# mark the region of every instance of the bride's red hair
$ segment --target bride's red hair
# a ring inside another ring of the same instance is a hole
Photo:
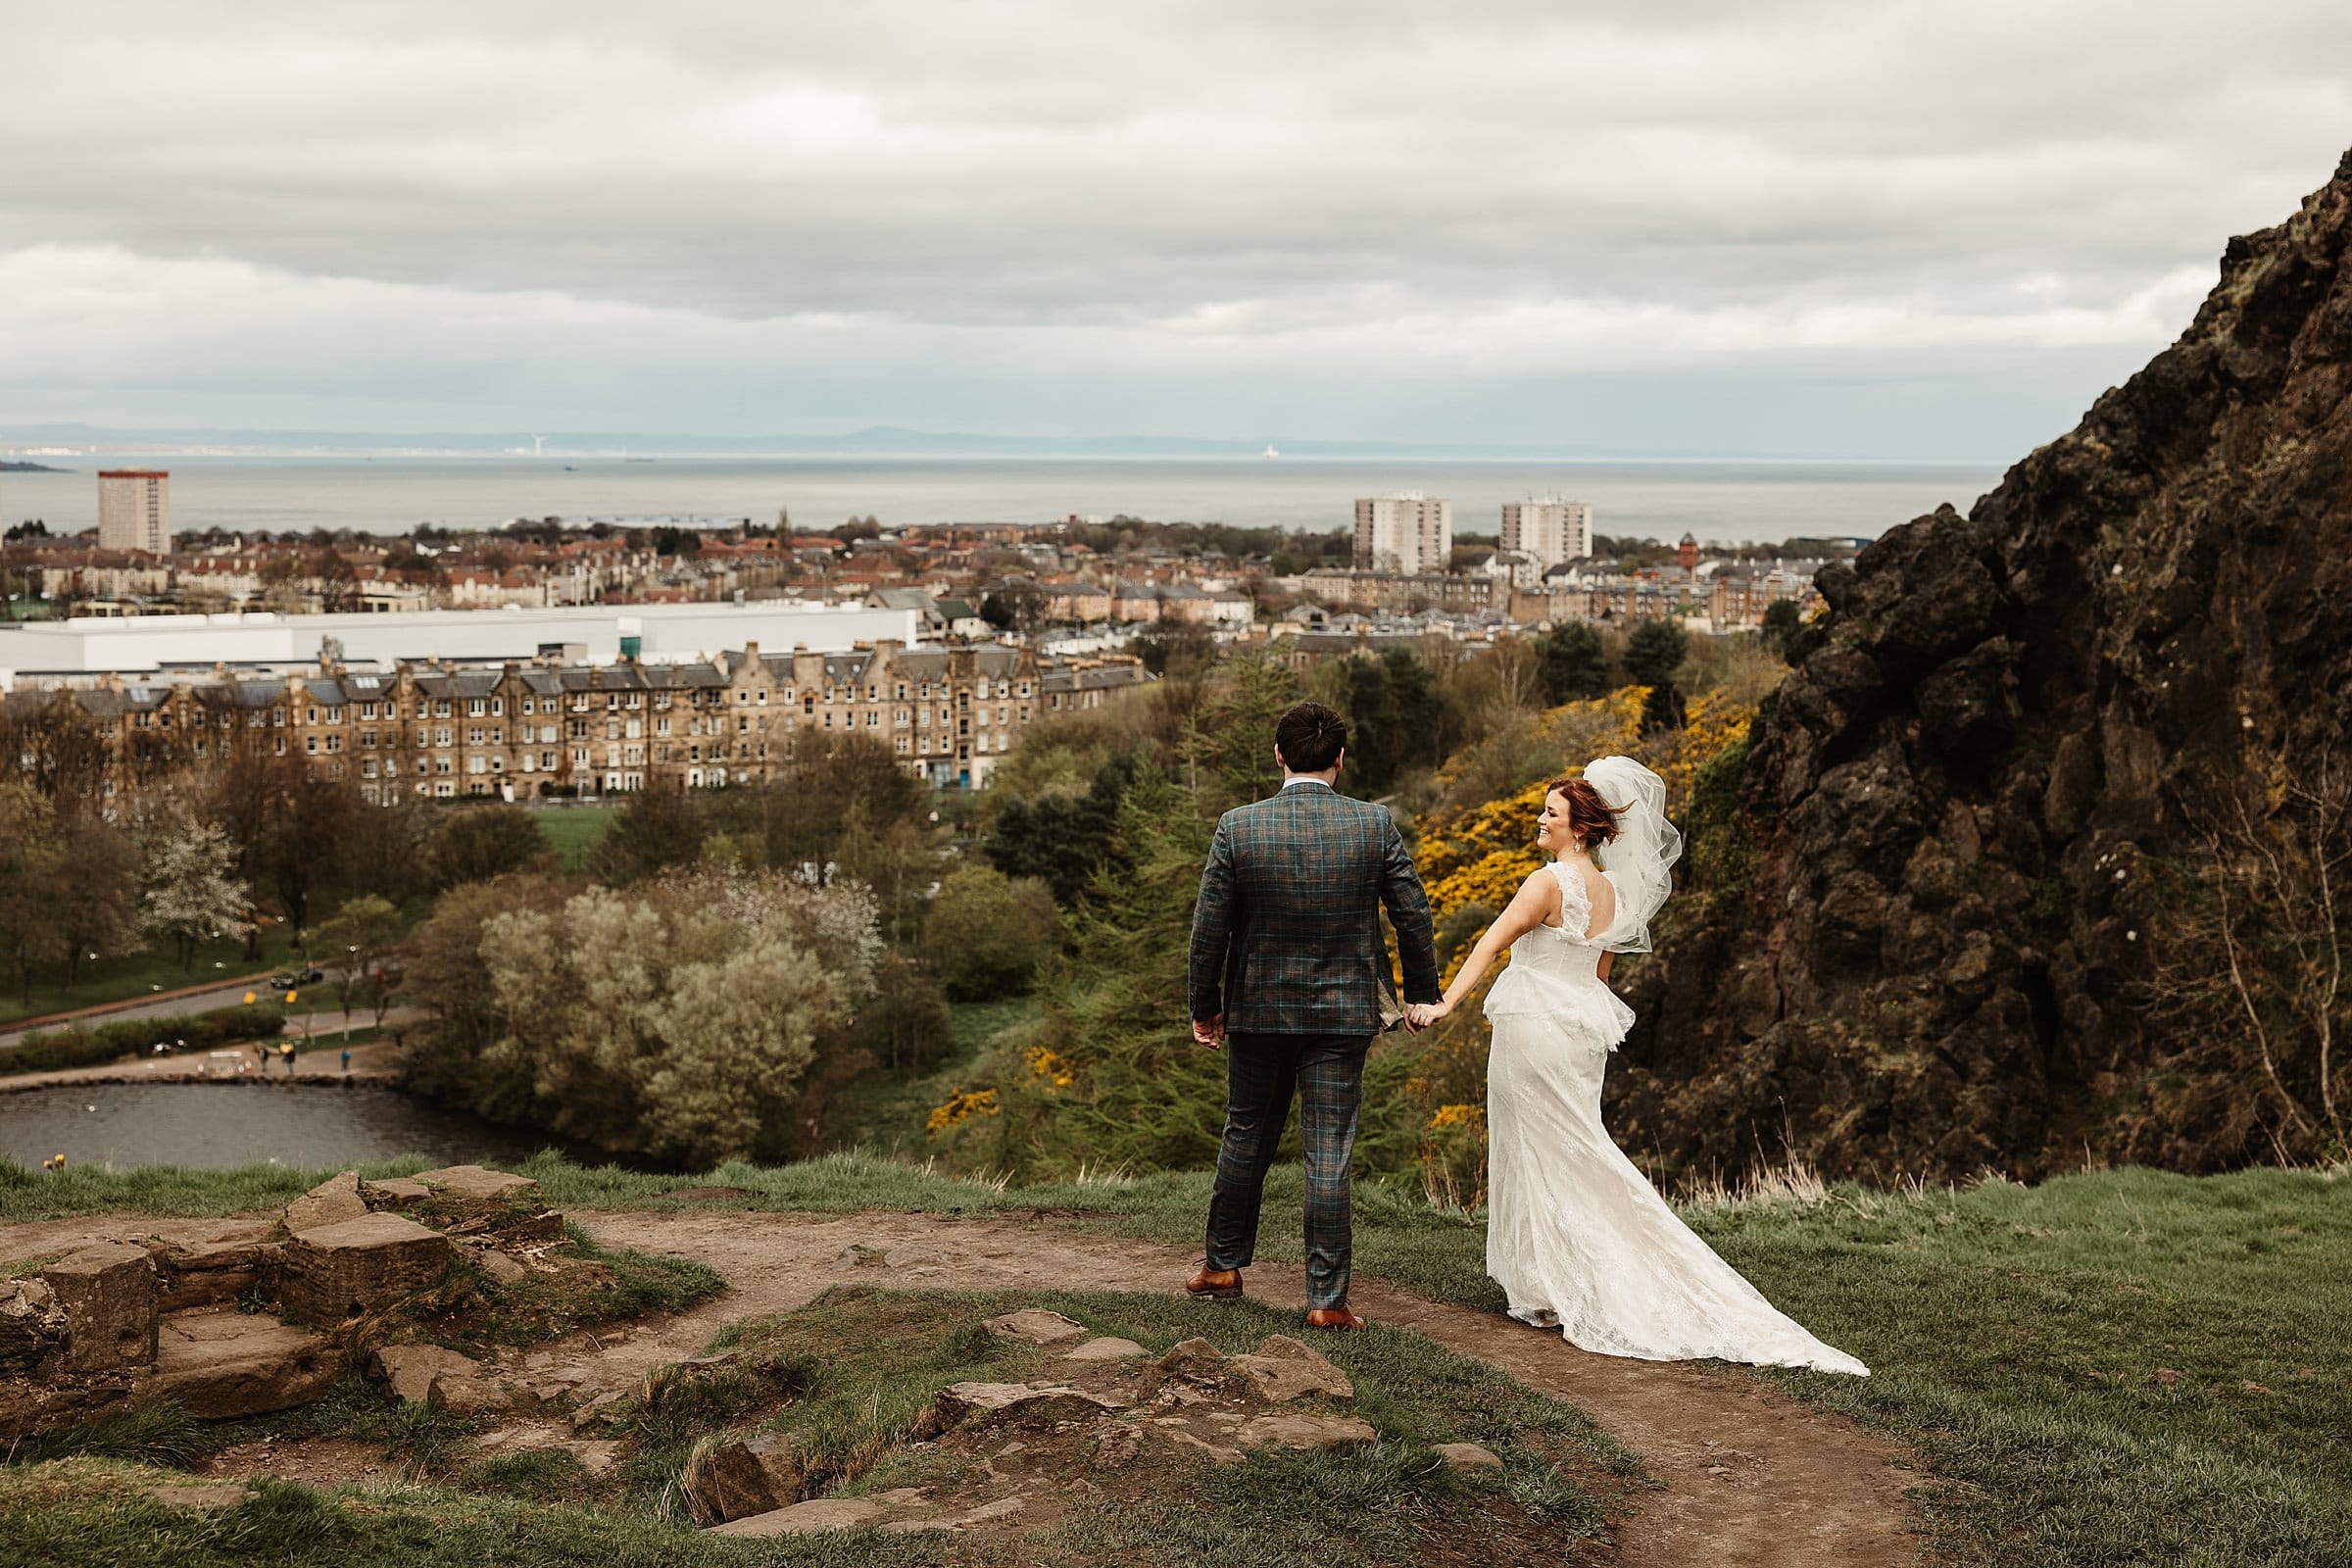
[[[1619,808],[1610,807],[1595,788],[1582,777],[1556,779],[1546,786],[1545,796],[1556,794],[1562,797],[1567,805],[1570,830],[1577,842],[1589,853],[1617,837]]]

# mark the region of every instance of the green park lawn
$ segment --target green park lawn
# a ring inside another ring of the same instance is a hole
[[[77,983],[68,990],[63,964],[37,969],[29,996],[15,983],[0,987],[0,1026],[22,1019],[249,976],[278,972],[291,967],[297,959],[285,926],[271,926],[264,932],[262,960],[249,958],[244,941],[235,939],[202,945],[184,968],[170,947],[149,949],[118,957],[83,962]]]
[[[542,833],[557,852],[565,870],[580,870],[618,808],[611,806],[533,808],[533,813]]]
[[[1962,1190],[1885,1194],[1836,1187],[1825,1200],[1690,1208],[1690,1221],[1780,1304],[1875,1369],[1867,1382],[1812,1373],[1725,1369],[1892,1433],[1914,1451],[1936,1560],[2009,1568],[2340,1568],[2352,1559],[2352,1169],[2267,1170],[2196,1179],[2134,1169],[2068,1176],[2030,1188],[1996,1181]],[[1195,1239],[1208,1189],[1205,1172],[999,1190],[855,1153],[784,1167],[724,1164],[703,1180],[745,1191],[733,1203],[756,1209],[907,1209],[975,1214],[1016,1207],[1077,1213],[1072,1222],[1182,1245]],[[0,1221],[117,1209],[153,1213],[223,1213],[284,1201],[318,1176],[265,1167],[229,1172],[74,1169],[57,1177],[0,1166]],[[1481,1267],[1484,1232],[1399,1190],[1372,1186],[1358,1196],[1359,1266],[1368,1274],[1435,1298],[1490,1310],[1501,1304]],[[580,1167],[544,1154],[529,1168],[566,1208],[664,1207],[678,1178]],[[23,1517],[36,1487],[26,1475],[0,1484],[0,1520]],[[688,1541],[662,1547],[632,1540],[633,1560],[699,1561]],[[1268,1214],[1297,1213],[1297,1175],[1280,1173]],[[1296,1241],[1274,1220],[1266,1250],[1296,1262]],[[310,1507],[270,1492],[270,1511]]]

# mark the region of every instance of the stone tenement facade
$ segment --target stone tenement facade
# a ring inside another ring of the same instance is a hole
[[[1009,646],[909,647],[888,641],[849,653],[763,654],[756,644],[702,664],[509,665],[497,670],[452,670],[407,664],[388,674],[328,669],[318,674],[143,682],[106,676],[99,684],[51,689],[21,687],[0,700],[10,717],[57,701],[72,701],[111,737],[110,796],[185,768],[217,766],[240,749],[303,757],[325,777],[352,780],[368,801],[636,791],[658,781],[697,788],[769,780],[806,737],[862,732],[890,747],[908,770],[934,783],[979,787],[1027,725],[1047,714],[1102,706],[1115,692],[1150,679],[1132,657],[1054,662]]]

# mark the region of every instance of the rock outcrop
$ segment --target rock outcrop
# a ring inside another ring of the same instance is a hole
[[[987,1320],[989,1331],[1026,1347],[1031,1366],[1055,1366],[1056,1377],[1026,1382],[957,1382],[938,1390],[931,1407],[902,1436],[928,1456],[925,1485],[858,1496],[811,1494],[845,1478],[793,1435],[762,1432],[711,1434],[696,1444],[680,1485],[694,1518],[719,1534],[757,1538],[871,1528],[884,1533],[1020,1533],[1052,1523],[1070,1494],[1102,1495],[1101,1481],[1114,1477],[1132,1494],[1165,1485],[1203,1456],[1220,1464],[1241,1464],[1251,1449],[1344,1450],[1380,1441],[1376,1428],[1352,1411],[1353,1386],[1344,1371],[1314,1349],[1285,1335],[1268,1336],[1250,1354],[1228,1355],[1206,1338],[1183,1341],[1155,1360],[1134,1341],[1087,1338],[1085,1345],[1122,1347],[1118,1353],[1076,1354],[1065,1347],[1088,1333],[1081,1324],[1045,1308],[1028,1308]]]
[[[1640,1022],[1611,1084],[1610,1121],[1622,1140],[1685,1173],[1736,1173],[1790,1150],[1832,1176],[1951,1178],[1990,1167],[2031,1175],[2100,1159],[2206,1170],[2323,1147],[2311,1062],[2280,1061],[2276,1084],[2217,1033],[2152,1007],[2178,979],[2163,944],[2197,892],[2210,827],[2248,799],[2258,819],[2352,736],[2352,156],[2279,227],[2230,241],[2216,287],[2180,342],[2095,404],[2079,427],[2019,463],[1965,517],[1948,508],[1892,531],[1819,581],[1829,612],[1791,643],[1792,672],[1756,725],[1736,813],[1698,829],[1734,841],[1700,864],[1742,867],[1693,889],[1658,955],[1630,977]],[[2218,981],[2228,956],[2172,951]]]
[[[220,1222],[168,1239],[135,1235],[112,1237],[50,1262],[37,1279],[0,1280],[0,1442],[80,1420],[122,1400],[171,1400],[209,1420],[287,1409],[316,1399],[374,1348],[398,1308],[439,1291],[460,1254],[494,1283],[520,1281],[564,1233],[563,1215],[546,1209],[536,1181],[462,1165],[376,1184],[346,1171],[322,1183],[272,1218]],[[397,1396],[466,1415],[504,1411],[514,1396],[465,1356],[428,1347],[386,1347],[375,1360]],[[413,1209],[429,1225],[392,1210]]]

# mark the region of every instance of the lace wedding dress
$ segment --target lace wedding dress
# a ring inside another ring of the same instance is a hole
[[[1537,928],[1512,945],[1509,963],[1491,989],[1485,1011],[1494,1028],[1489,1072],[1490,1214],[1486,1268],[1505,1291],[1512,1317],[1562,1333],[1586,1350],[1649,1360],[1716,1359],[1868,1375],[1861,1361],[1820,1342],[1777,1309],[1687,1227],[1613,1142],[1601,1123],[1600,1102],[1604,1066],[1636,1016],[1596,976],[1600,945],[1584,937],[1592,916],[1583,878],[1572,865],[1552,864],[1562,894],[1562,926]]]

